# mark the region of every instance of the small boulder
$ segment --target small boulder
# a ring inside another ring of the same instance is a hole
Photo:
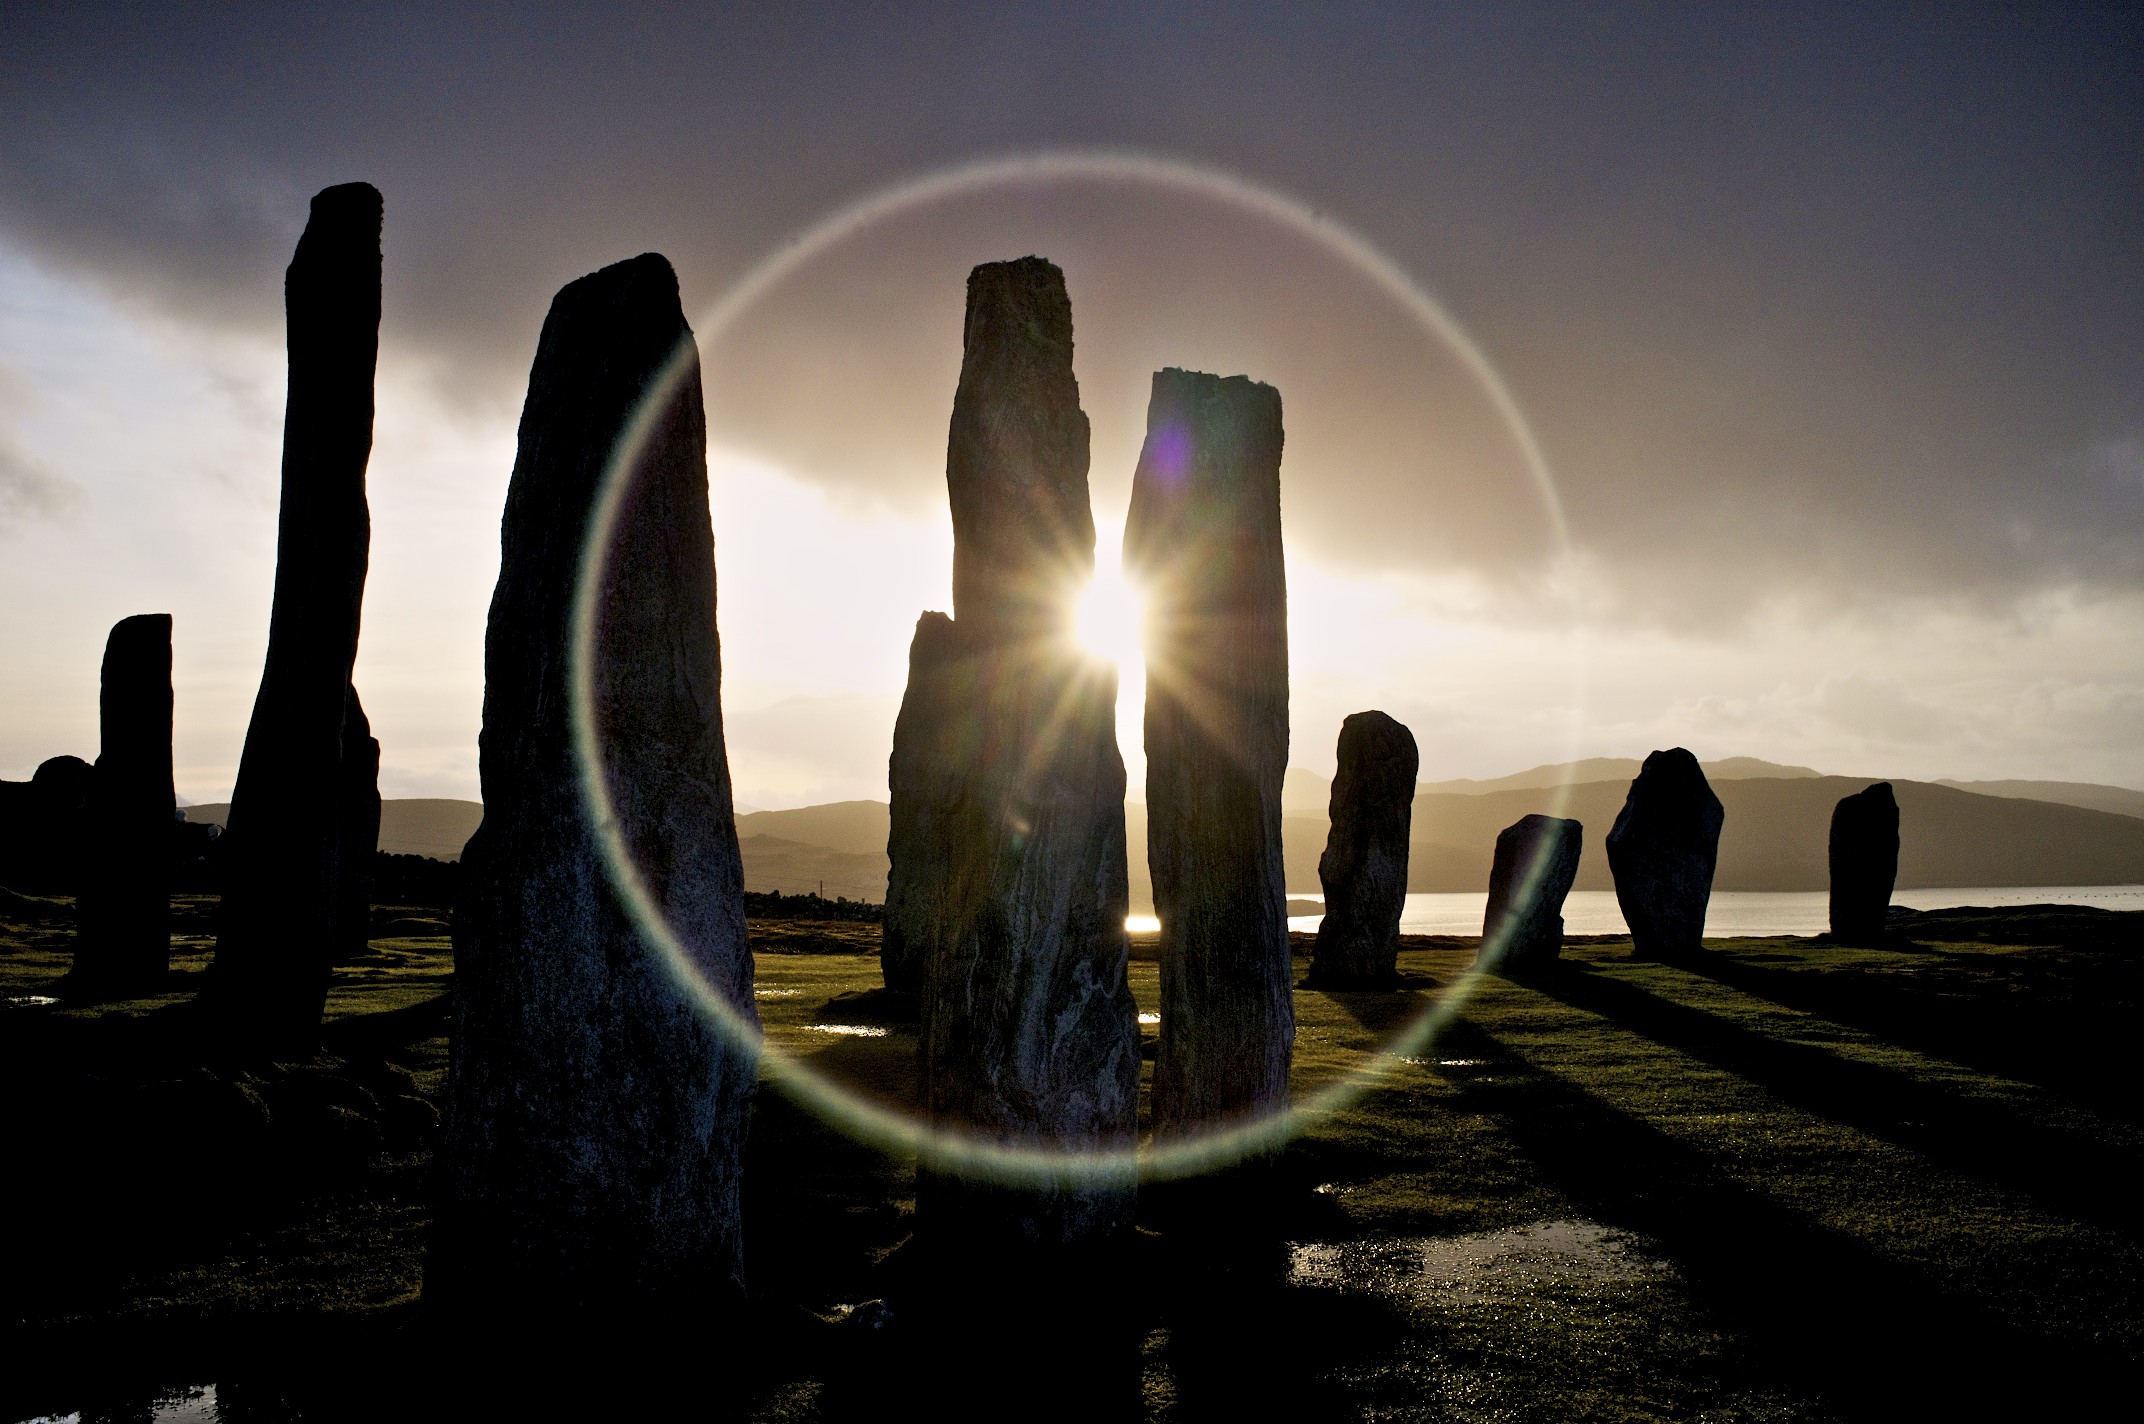
[[[1582,824],[1577,821],[1530,813],[1500,833],[1496,842],[1480,951],[1482,966],[1516,979],[1548,971],[1559,961],[1563,931],[1561,909],[1575,879],[1582,848]]]

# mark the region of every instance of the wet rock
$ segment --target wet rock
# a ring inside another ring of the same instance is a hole
[[[1699,953],[1725,812],[1694,755],[1680,747],[1648,755],[1607,838],[1606,847],[1620,908],[1632,932],[1634,958],[1674,959]]]
[[[1396,981],[1397,937],[1406,894],[1411,814],[1420,759],[1415,741],[1409,729],[1380,711],[1352,714],[1345,719],[1338,740],[1338,766],[1331,793],[1329,838],[1318,865],[1324,905],[1308,982],[1318,988],[1384,987]]]
[[[1900,845],[1900,813],[1891,784],[1884,781],[1837,802],[1830,824],[1828,847],[1830,889],[1829,916],[1832,937],[1844,944],[1870,944],[1881,940],[1896,879]]]
[[[940,612],[924,612],[918,619],[910,650],[908,682],[895,727],[889,766],[889,866],[881,956],[885,987],[904,993],[918,993],[933,947],[948,929],[946,886],[957,857],[952,838],[963,773],[973,763],[976,749],[962,736],[975,725],[964,713],[975,692],[962,656],[959,632],[951,618]]]
[[[128,997],[162,992],[169,967],[171,874],[176,802],[173,781],[172,619],[165,613],[125,617],[110,630],[102,663],[100,695],[100,753],[90,780],[75,959],[68,980],[69,997]]]
[[[954,532],[954,624],[966,663],[943,737],[958,765],[946,826],[948,864],[941,883],[943,929],[933,940],[922,986],[924,1095],[937,1122],[995,1143],[1051,1150],[1128,1150],[1134,1142],[1138,1085],[1136,1009],[1126,981],[1128,892],[1123,809],[1125,774],[1114,736],[1115,673],[1085,658],[1069,638],[1073,599],[1092,569],[1094,532],[1088,496],[1088,428],[1073,372],[1071,311],[1061,271],[1035,257],[978,266],[969,277],[963,362],[949,433],[948,486]],[[1097,1268],[1128,1240],[1135,1197],[1129,1172],[1101,1173],[1052,1189],[1001,1188],[924,1169],[918,1183],[918,1242],[938,1263],[943,1303],[978,1310],[1006,1281]]]
[[[268,1052],[307,1053],[316,1044],[330,970],[339,951],[346,815],[345,728],[369,550],[369,516],[364,483],[371,445],[381,288],[381,197],[369,184],[345,184],[319,192],[285,279],[289,369],[275,584],[266,659],[243,749],[221,854],[225,878],[220,935],[209,995],[232,1037]]]
[[[487,629],[480,772],[485,819],[463,853],[463,891],[453,919],[456,974],[444,1127],[434,1167],[439,1199],[427,1295],[527,1319],[597,1309],[611,1319],[693,1321],[734,1301],[741,1292],[739,1154],[756,1074],[756,1053],[741,1033],[755,1024],[740,863],[720,708],[720,669],[699,365],[670,264],[648,253],[568,284],[551,304],[532,369],[502,526],[502,560]],[[608,878],[603,850],[586,812],[568,706],[573,598],[585,535],[613,449],[646,400],[658,401],[616,507],[606,579],[595,593],[592,693],[619,840],[710,999],[724,1004],[739,1032],[728,1036],[637,932]]]
[[[1148,854],[1160,930],[1161,1031],[1152,1098],[1157,1132],[1182,1134],[1285,1104],[1294,1028],[1281,837],[1281,789],[1288,748],[1286,601],[1280,519],[1281,401],[1274,388],[1250,380],[1169,369],[1156,373],[1126,528],[1123,563],[1146,597],[1148,686],[1143,733],[1147,760]]]
[[[1577,821],[1530,813],[1499,833],[1496,843],[1483,930],[1483,966],[1518,979],[1552,970],[1561,955],[1563,927],[1561,909],[1575,880],[1582,849],[1582,824]]]
[[[367,952],[369,940],[373,871],[379,836],[381,799],[377,784],[381,745],[371,736],[369,722],[354,686],[349,691],[343,726],[340,770],[337,878],[334,911],[335,915],[336,963],[347,963]]]

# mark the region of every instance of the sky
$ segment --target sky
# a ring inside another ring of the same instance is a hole
[[[174,614],[178,789],[196,802],[228,795],[266,639],[281,415],[281,276],[315,190],[362,178],[386,195],[386,259],[370,578],[356,679],[383,745],[383,793],[475,797],[483,625],[519,405],[544,308],[564,282],[642,250],[671,258],[704,347],[729,742],[739,801],[769,807],[878,795],[914,617],[950,597],[943,461],[968,266],[1036,251],[1067,272],[1106,577],[1158,365],[1267,379],[1283,394],[1295,765],[1329,774],[1341,717],[1379,706],[1413,727],[1431,781],[1674,745],[1874,776],[2144,781],[2144,19],[2134,7],[1002,4],[965,6],[0,7],[0,777],[23,778],[51,754],[95,755],[96,668],[109,624],[137,611]],[[798,258],[800,240],[874,197],[966,167],[972,179],[881,210]],[[1136,665],[1119,716],[1137,785]]]

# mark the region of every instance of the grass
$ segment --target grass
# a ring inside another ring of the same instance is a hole
[[[2139,915],[1942,912],[1904,917],[1894,943],[1851,949],[1803,939],[1717,941],[1687,966],[1631,961],[1627,940],[1576,941],[1562,973],[1535,985],[1482,978],[1458,1018],[1349,1108],[1314,1123],[1277,1161],[1271,1270],[1205,1292],[1173,1271],[1165,1222],[1146,1219],[1126,1301],[1140,1384],[1125,1413],[1157,1419],[1819,1420],[2081,1412],[2144,1364],[2144,1242],[2133,1206],[2144,1142],[2132,1021],[2144,1004]],[[378,1103],[407,1083],[435,1099],[444,1067],[447,940],[425,911],[383,911],[370,954],[337,975],[321,1063],[239,1071],[185,1035],[185,1000],[205,964],[209,902],[182,903],[171,993],[129,1004],[0,1008],[0,1062],[9,1076],[10,1234],[5,1353],[19,1363],[0,1386],[0,1421],[218,1379],[225,1397],[282,1395],[316,1419],[407,1407],[392,1360],[422,1358],[451,1326],[419,1310],[428,1148],[421,1133],[352,1156],[265,1140],[221,1163],[198,1143],[144,1142],[125,1130],[160,1093],[245,1091],[291,1103],[369,1083]],[[882,1411],[892,1367],[864,1332],[841,1323],[859,1301],[898,1297],[914,1198],[914,1167],[843,1137],[770,1091],[755,1108],[745,1178],[754,1339],[725,1381],[756,1419],[806,1421]],[[759,1005],[770,1039],[859,1091],[899,1105],[913,1096],[914,1024],[878,987],[873,925],[756,922]],[[1406,1023],[1465,980],[1471,940],[1409,939],[1393,993],[1298,992],[1297,1093],[1373,1063]],[[34,996],[66,967],[66,905],[12,901],[0,906],[0,995]],[[1156,1009],[1156,964],[1135,959],[1131,981],[1143,1011]]]

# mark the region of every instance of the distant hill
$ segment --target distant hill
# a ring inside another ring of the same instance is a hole
[[[885,854],[889,830],[889,808],[887,803],[871,800],[855,800],[792,809],[743,813],[735,818],[740,837],[771,836],[857,854]]]
[[[2144,792],[2124,787],[2085,783],[2017,780],[1969,781],[1942,779],[1934,784],[1989,796],[2029,799],[2088,808],[2136,817],[2144,817]]]
[[[746,890],[821,894],[826,897],[879,902],[885,899],[888,862],[882,843],[876,852],[853,852],[766,835],[740,835]],[[883,820],[887,808],[882,803],[860,803],[878,805]],[[755,815],[777,815],[785,813],[763,812]]]
[[[1641,758],[1591,758],[1572,763],[1544,765],[1500,778],[1484,780],[1459,779],[1418,784],[1418,794],[1451,794],[1474,795],[1616,780],[1626,784],[1642,770]],[[1817,778],[1825,775],[1811,768],[1773,763],[1752,757],[1733,757],[1700,763],[1709,781],[1767,778]]]
[[[474,801],[438,798],[383,799],[379,850],[390,853],[418,855],[447,861],[459,860],[463,847],[482,819],[482,805]],[[182,807],[187,821],[226,826],[230,804],[218,802]]]

